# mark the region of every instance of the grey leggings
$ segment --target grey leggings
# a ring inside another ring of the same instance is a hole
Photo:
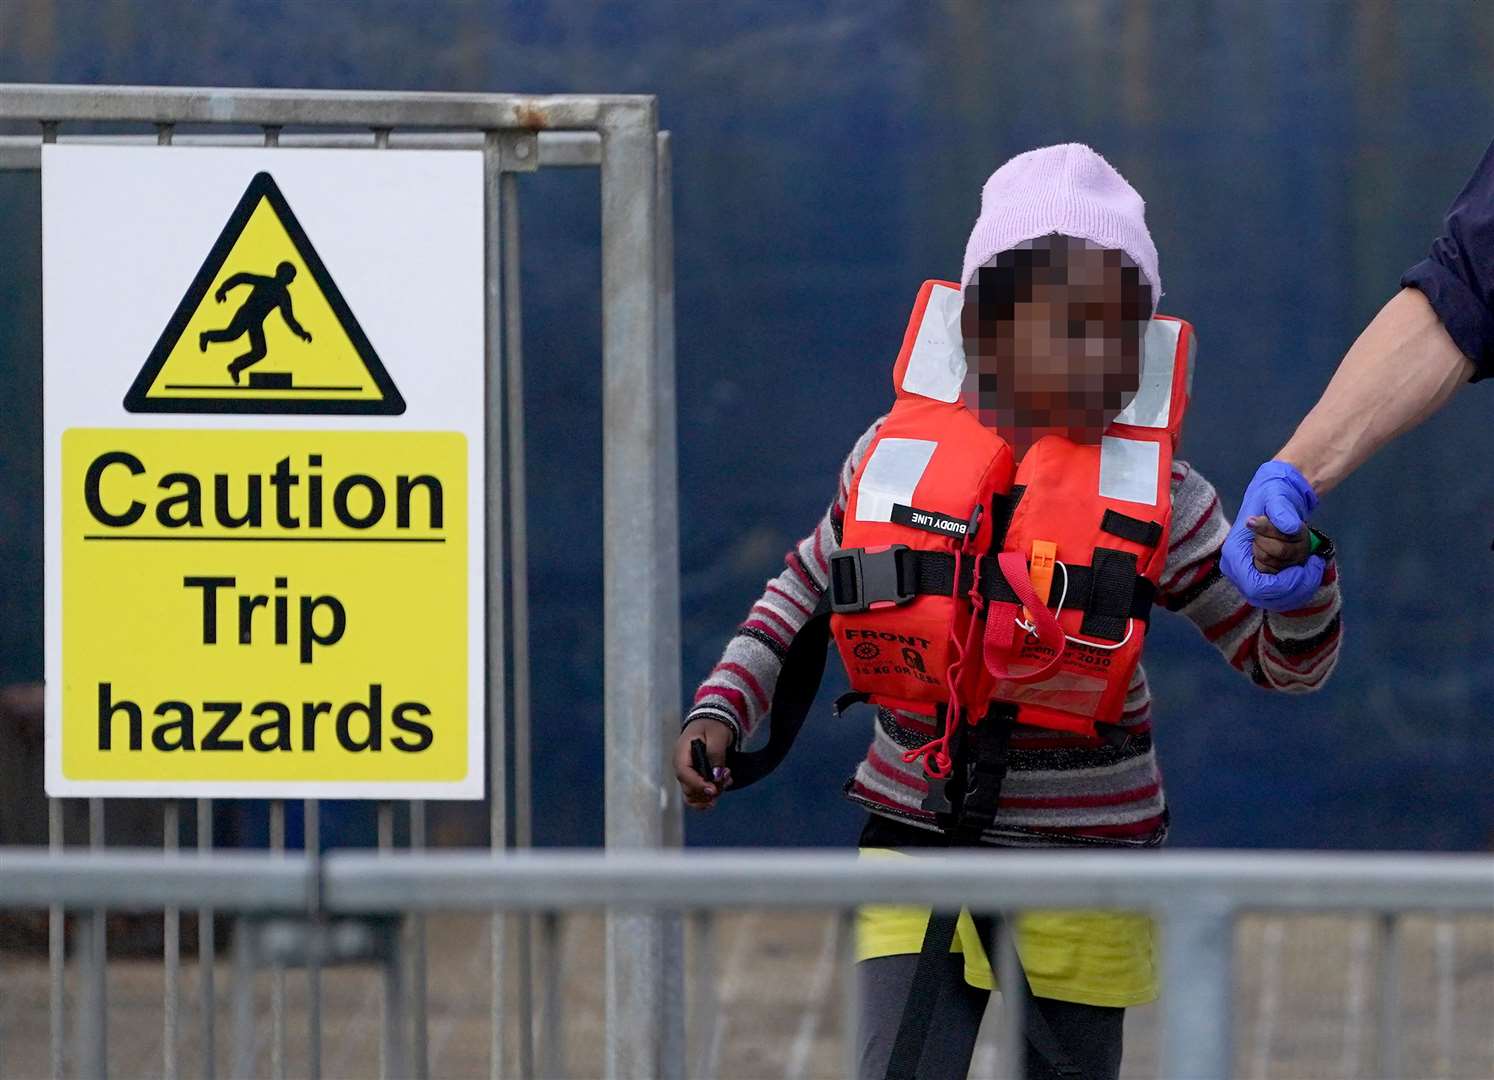
[[[950,953],[947,970],[916,1074],[922,1080],[957,1080],[967,1075],[990,992],[968,985],[964,979],[964,956]],[[873,958],[856,964],[861,1006],[858,1076],[863,1080],[883,1080],[919,956],[913,954]],[[1085,1080],[1116,1080],[1120,1073],[1124,1008],[1085,1005],[1035,997],[1033,1001],[1074,1063],[1082,1068]],[[1025,1075],[1028,1080],[1058,1080],[1057,1075],[1028,1046]]]

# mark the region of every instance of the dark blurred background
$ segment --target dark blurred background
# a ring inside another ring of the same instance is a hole
[[[1183,454],[1218,485],[1230,514],[1253,468],[1281,445],[1356,335],[1430,243],[1445,208],[1494,134],[1494,8],[1474,2],[983,2],[979,0],[738,0],[730,4],[492,0],[0,0],[0,81],[659,94],[662,125],[674,133],[685,690],[690,694],[765,581],[832,498],[837,466],[856,436],[890,401],[889,368],[920,281],[956,275],[983,179],[1008,156],[1047,142],[1085,141],[1107,156],[1145,196],[1167,291],[1161,309],[1193,320],[1203,342]],[[1372,462],[1326,501],[1317,522],[1339,540],[1346,600],[1344,654],[1331,687],[1308,699],[1268,695],[1249,685],[1179,618],[1158,618],[1146,656],[1157,700],[1157,737],[1180,845],[1321,848],[1485,849],[1494,841],[1493,620],[1494,477],[1484,475],[1494,391],[1479,386]],[[598,183],[590,169],[521,177],[532,546],[536,839],[545,845],[601,842],[600,437]],[[42,537],[39,181],[36,174],[0,173],[0,381],[8,401],[0,427],[0,684],[40,681],[42,673]],[[860,820],[838,791],[868,741],[868,713],[834,723],[824,708],[781,773],[689,826],[694,843],[850,844]]]

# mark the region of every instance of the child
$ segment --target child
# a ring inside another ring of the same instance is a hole
[[[919,678],[940,702],[878,708],[868,754],[846,785],[847,796],[870,811],[860,842],[865,853],[947,846],[957,821],[941,796],[964,755],[1007,715],[1005,771],[989,817],[960,840],[990,847],[1155,847],[1166,839],[1168,813],[1153,745],[1149,685],[1139,663],[1115,690],[1112,710],[1072,705],[1086,685],[1100,701],[1105,683],[1064,670],[1068,697],[1033,695],[1030,671],[1002,659],[1008,646],[1036,665],[1068,655],[1106,666],[1140,645],[1144,618],[1128,600],[1109,631],[1093,612],[1065,611],[1064,599],[1085,592],[1097,598],[1112,555],[1137,573],[1133,593],[1190,618],[1230,664],[1262,688],[1301,693],[1321,686],[1336,664],[1340,628],[1337,574],[1326,537],[1283,537],[1263,521],[1255,523],[1257,562],[1275,568],[1304,561],[1310,545],[1328,560],[1321,588],[1300,611],[1267,614],[1248,605],[1217,567],[1228,524],[1212,485],[1184,461],[1169,459],[1172,443],[1124,425],[1145,425],[1134,411],[1111,428],[1140,387],[1149,324],[1178,336],[1180,323],[1152,319],[1162,287],[1140,196],[1089,147],[1069,143],[1013,157],[989,178],[965,255],[958,314],[966,368],[962,382],[908,406],[913,330],[898,366],[899,406],[863,433],[841,469],[838,493],[815,530],[792,550],[698,692],[675,751],[676,771],[689,806],[707,809],[732,782],[725,758],[767,715],[790,642],[818,615],[831,579],[832,555],[858,537],[868,558],[890,523],[910,521],[906,505],[875,512],[871,458],[927,440],[881,438],[919,408],[941,417],[933,432],[998,432],[983,479],[1005,467],[1026,490],[995,483],[985,517],[926,513],[919,520],[972,539],[1018,529],[1020,513],[1039,514],[1043,486],[1091,493],[1054,463],[1096,461],[1107,526],[1130,538],[1096,540],[1094,572],[1076,562],[1048,587],[1065,622],[1052,619],[1003,554],[1004,585],[974,559],[984,549],[956,539],[939,540],[953,555],[954,596],[905,597],[900,552],[894,601],[841,620],[911,618],[920,603],[955,604],[970,581],[989,581],[988,609],[950,615],[948,644],[921,628],[903,691],[878,684],[872,701],[916,695]],[[1017,921],[1017,950],[1035,996],[1028,1004],[1069,1062],[1087,1078],[1119,1075],[1123,1010],[1157,996],[1150,921],[1143,916],[1109,912],[1033,912]],[[858,939],[863,1077],[886,1075],[929,921],[929,912],[879,906],[860,913]],[[961,917],[952,948],[928,947],[943,990],[929,1008],[917,1076],[965,1076],[992,981],[984,942],[966,914]],[[1143,494],[1121,489],[1136,462],[1160,455],[1170,486],[1140,473]],[[1029,1024],[1028,1077],[1058,1075],[1051,1060]],[[692,768],[690,743],[706,742],[713,783]],[[1171,421],[1174,440],[1187,390],[1179,374]],[[1034,635],[1009,646],[1009,611]],[[958,702],[994,700],[985,720]],[[1129,432],[1146,453],[1133,456],[1116,436]],[[906,490],[926,504],[927,474]],[[1150,579],[1145,578],[1148,539],[1155,549]],[[1032,578],[1038,580],[1039,542],[1033,543]],[[986,698],[964,692],[973,677]]]

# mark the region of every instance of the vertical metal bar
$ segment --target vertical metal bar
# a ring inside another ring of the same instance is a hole
[[[656,141],[658,157],[656,171],[657,216],[655,234],[656,270],[656,331],[657,364],[655,390],[657,437],[654,453],[658,482],[654,545],[659,605],[655,663],[658,669],[660,718],[657,735],[662,787],[661,812],[662,847],[679,849],[684,843],[683,806],[678,784],[671,782],[670,760],[683,710],[680,683],[680,624],[676,377],[675,371],[672,164],[669,132],[659,132]],[[682,912],[668,911],[660,914],[662,1027],[660,1068],[663,1080],[684,1080],[686,1057],[684,966],[684,921]]]
[[[1233,1011],[1232,1006],[1233,925],[1234,913],[1222,896],[1182,897],[1166,907],[1163,931],[1163,983],[1167,988],[1167,1001],[1162,1021],[1161,1065],[1159,1075],[1170,1077],[1228,1077],[1232,1068]]]
[[[716,1062],[714,1057],[720,1016],[717,937],[718,915],[714,910],[696,910],[689,914],[693,940],[693,957],[691,967],[691,999],[694,1003],[691,1026],[694,1030],[694,1051],[689,1059],[695,1063],[693,1076],[705,1077],[713,1075]],[[852,1070],[847,1076],[856,1075]]]
[[[860,1038],[859,1027],[861,1006],[858,973],[856,962],[856,926],[857,914],[854,908],[837,912],[838,926],[838,962],[841,981],[840,1016],[842,1075],[849,1077],[859,1076]],[[715,1001],[713,990],[712,997],[713,1009]]]
[[[287,1063],[286,991],[287,987],[285,967],[282,959],[277,953],[272,960],[271,985],[271,1070],[272,1080],[285,1080]],[[270,803],[269,830],[269,844],[272,852],[283,856],[285,849],[285,802],[278,799]]]
[[[1455,1064],[1456,970],[1456,923],[1444,912],[1438,917],[1434,931],[1434,952],[1437,989],[1436,998],[1436,1055],[1433,1073],[1440,1077],[1452,1076]]]
[[[654,454],[658,443],[658,378],[656,269],[657,187],[657,112],[652,100],[645,106],[609,106],[602,120],[603,405],[604,723],[606,844],[610,848],[658,848],[662,840],[660,806],[664,770],[658,734],[664,722],[658,640],[661,604],[656,546],[659,478]],[[607,919],[605,1072],[608,1077],[658,1076],[661,1062],[660,927],[657,915],[609,913]]]
[[[320,821],[319,802],[314,799],[304,800],[303,820],[303,847],[309,866],[310,879],[315,893],[310,899],[309,941],[307,957],[308,1073],[310,1080],[320,1080],[322,1065],[322,1028],[321,970],[324,923],[321,913],[320,889],[321,873]]]
[[[499,131],[486,131],[484,145],[485,417],[485,557],[488,763],[490,814],[490,848],[496,852],[507,845],[506,668],[506,631],[504,598],[505,536],[502,482],[504,443],[502,347],[500,182],[501,148]],[[490,920],[491,997],[489,1075],[496,1080],[506,1072],[505,993],[506,947],[504,913],[495,910]]]
[[[163,910],[163,952],[164,956],[162,1058],[163,1080],[177,1080],[179,1074],[178,1051],[180,999],[180,907],[172,906]],[[166,799],[163,804],[163,850],[169,853],[178,853],[180,845],[180,803],[175,799]],[[175,125],[169,122],[157,124],[157,142],[159,146],[169,146],[173,143]]]
[[[173,906],[166,909],[163,914],[164,984],[163,995],[163,1080],[176,1080],[179,1074],[178,1055],[180,992],[180,908]],[[176,799],[167,799],[163,806],[163,849],[170,854],[178,852],[180,844],[180,805]]]
[[[200,1048],[199,1075],[205,1080],[212,1080],[216,1072],[214,967],[216,950],[213,908],[203,907],[198,909],[198,933],[199,1035]],[[213,847],[213,804],[211,799],[197,799],[196,804],[197,847],[200,852],[210,852]]]
[[[394,807],[391,801],[383,800],[377,804],[377,850],[381,856],[392,853],[394,845]],[[386,1037],[380,1040],[379,1075],[382,1080],[387,1080],[391,1064],[387,1051],[388,1044],[387,1029],[394,1023],[398,1022],[398,1018],[389,1012],[389,1001],[387,993],[381,1000],[381,1029],[385,1031]]]
[[[54,904],[49,909],[49,954],[50,1074],[54,1080],[61,1080],[65,1072],[65,1043],[66,997],[65,992],[66,960],[65,939],[66,925],[64,907]],[[54,853],[62,851],[64,846],[64,804],[60,798],[49,798],[48,803],[49,850]]]
[[[286,1074],[287,1040],[285,1016],[286,977],[283,961],[277,956],[273,961],[271,981],[271,1069],[273,1080],[283,1080]],[[273,853],[284,854],[285,803],[277,798],[270,803],[270,848]],[[265,147],[279,146],[281,126],[268,125],[263,128]]]
[[[80,1072],[85,1076],[102,1078],[107,1075],[107,964],[106,911],[101,906],[91,910],[82,926],[80,953],[83,959],[82,1002],[78,1030],[78,1060]],[[89,848],[95,852],[104,848],[104,807],[102,798],[93,797],[88,800],[89,826]]]
[[[513,744],[510,764],[513,788],[514,843],[518,848],[532,847],[531,732],[529,661],[526,470],[523,381],[520,221],[517,174],[506,170],[500,175],[501,260],[508,469],[507,514],[510,533],[508,539],[509,629],[512,652],[512,706]],[[515,939],[519,995],[516,1003],[518,1027],[518,1075],[526,1080],[534,1076],[533,953],[533,921],[527,912],[511,916]]]
[[[429,1074],[428,1049],[426,919],[425,914],[417,913],[410,917],[411,926],[410,973],[410,1011],[409,1020],[412,1030],[409,1049],[414,1055],[410,1058],[401,1058],[402,1063],[409,1059],[415,1080],[427,1080]],[[415,851],[423,851],[427,845],[426,804],[421,799],[410,802],[410,847]],[[395,1014],[393,1026],[403,1027],[403,1017]]]
[[[403,1015],[405,955],[401,942],[403,932],[396,925],[387,932],[383,970],[384,990],[382,1007],[384,1016],[394,1020],[383,1025],[381,1043],[381,1077],[406,1077],[410,1075],[409,1043]]]
[[[231,992],[233,1023],[230,1059],[232,1063],[230,1075],[236,1078],[254,1076],[255,1041],[254,962],[252,936],[248,919],[241,917],[235,920],[233,930],[233,959]]]
[[[60,905],[51,905],[49,909],[49,1063],[52,1080],[61,1080],[65,1072],[66,968],[65,936],[66,932],[65,909]],[[59,852],[64,846],[64,805],[59,798],[48,798],[48,845],[50,851]],[[40,124],[43,144],[56,143],[59,124],[45,121]]]
[[[1396,1077],[1401,1075],[1402,1062],[1401,1039],[1401,1002],[1400,985],[1401,963],[1400,919],[1397,912],[1382,912],[1379,917],[1380,959],[1380,989],[1378,1007],[1378,1061],[1380,1076]]]
[[[390,994],[390,980],[393,976],[386,967],[394,962],[394,958],[389,956],[386,960],[385,991],[381,1001],[383,1037],[380,1041],[379,1075],[383,1080],[387,1080],[398,1058],[391,1056],[390,1050],[396,1027],[406,1021],[399,1009],[401,994]],[[392,802],[384,800],[377,804],[377,842],[379,854],[388,854],[394,850],[394,807]],[[373,131],[375,148],[388,149],[391,129],[387,127],[375,127]],[[404,933],[403,923],[396,933]]]
[[[540,916],[537,967],[540,974],[540,994],[542,998],[542,1020],[540,1036],[538,1073],[542,1078],[566,1076],[563,1035],[563,1015],[562,992],[564,973],[561,915],[554,911],[546,911]]]
[[[992,965],[1001,994],[1001,1022],[999,1030],[997,1076],[1005,1080],[1021,1080],[1026,1071],[1025,1009],[1026,1003],[1018,989],[1023,979],[1016,943],[1017,912],[1001,912],[997,930],[997,956],[988,959]]]

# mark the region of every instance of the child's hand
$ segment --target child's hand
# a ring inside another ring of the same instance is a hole
[[[673,758],[674,768],[688,807],[703,810],[712,808],[720,793],[731,785],[730,770],[724,767],[725,756],[733,740],[733,730],[722,722],[704,717],[693,721],[684,728],[677,739]],[[692,759],[690,744],[695,738],[705,741],[713,772],[713,779],[709,782],[696,771]]]
[[[1294,536],[1290,536],[1276,529],[1265,515],[1247,518],[1247,524],[1253,533],[1252,555],[1255,568],[1263,573],[1278,573],[1287,568],[1305,563],[1311,551],[1311,535],[1305,527]]]

